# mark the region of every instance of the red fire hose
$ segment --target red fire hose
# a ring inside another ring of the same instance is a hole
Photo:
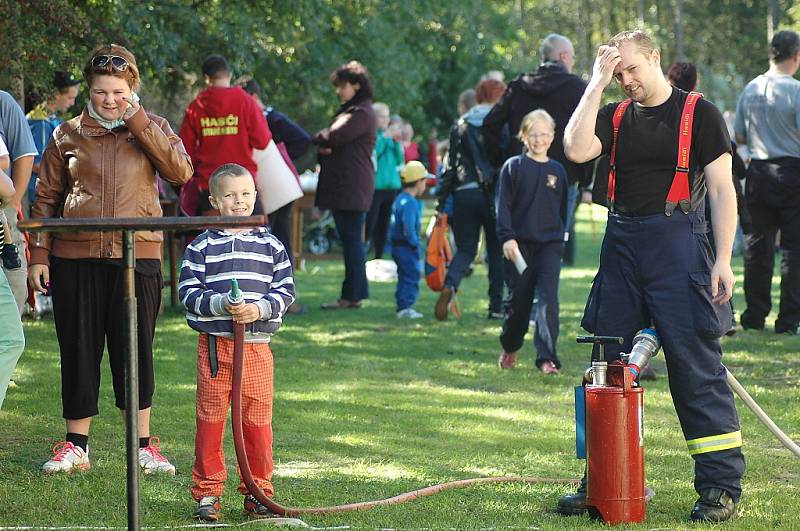
[[[291,517],[306,514],[320,515],[332,513],[366,510],[379,506],[400,504],[447,490],[481,484],[512,482],[559,484],[576,484],[580,480],[574,479],[506,476],[502,477],[484,477],[459,480],[430,486],[384,499],[324,507],[308,508],[290,508],[282,506],[266,496],[253,479],[246,452],[242,428],[241,395],[241,388],[243,372],[244,334],[244,325],[234,323],[234,350],[232,384],[232,425],[235,450],[240,471],[244,482],[251,494],[277,515]]]

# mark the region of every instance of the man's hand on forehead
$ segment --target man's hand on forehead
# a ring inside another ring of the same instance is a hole
[[[593,70],[593,81],[597,84],[604,87],[608,85],[613,77],[616,68],[622,60],[618,49],[618,47],[604,45],[599,47]]]

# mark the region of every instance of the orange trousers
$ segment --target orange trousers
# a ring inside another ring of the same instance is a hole
[[[192,471],[192,495],[196,501],[205,496],[222,496],[227,475],[223,445],[224,430],[231,399],[232,383],[233,339],[216,336],[216,351],[219,369],[216,377],[212,378],[208,352],[208,334],[200,334],[198,343],[195,456]],[[253,477],[257,485],[270,497],[274,494],[271,479],[273,471],[272,444],[273,356],[268,343],[245,343],[242,391],[242,421],[246,452]],[[248,491],[241,478],[241,473],[237,466],[240,482],[238,489],[240,493],[247,495]]]

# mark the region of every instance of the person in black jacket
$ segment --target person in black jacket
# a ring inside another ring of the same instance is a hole
[[[311,143],[311,137],[304,129],[284,114],[265,104],[260,85],[256,80],[248,76],[244,76],[235,83],[244,89],[254,100],[263,113],[276,145],[283,144],[285,152],[296,167],[297,162],[307,151]],[[269,221],[272,233],[281,241],[294,267],[296,267],[295,258],[291,244],[293,237],[291,215],[295,201],[292,201],[277,210],[269,214]],[[307,308],[295,300],[286,311],[291,314],[305,313]]]
[[[485,151],[481,125],[486,115],[503,93],[505,86],[500,80],[488,79],[478,83],[475,89],[477,104],[465,112],[451,129],[448,161],[438,192],[437,213],[443,213],[449,196],[453,197],[453,214],[450,220],[456,244],[456,253],[448,269],[443,288],[435,306],[434,315],[439,320],[445,320],[450,312],[453,297],[477,254],[481,228],[484,232],[488,262],[489,298],[488,319],[503,319],[503,271],[501,248],[497,238],[494,194],[497,170],[489,161]]]
[[[363,239],[365,216],[372,202],[375,170],[372,160],[372,155],[376,142],[376,121],[372,106],[372,86],[366,67],[353,60],[332,73],[331,80],[336,89],[341,105],[330,126],[316,133],[312,140],[319,148],[320,173],[316,197],[316,207],[331,210],[342,245],[345,265],[345,274],[340,297],[336,302],[322,304],[324,310],[360,308],[362,300],[368,298],[368,284],[366,274]]]
[[[578,185],[589,186],[592,164],[576,164],[568,160],[564,154],[563,135],[567,123],[585,90],[586,85],[578,76],[571,73],[575,60],[574,48],[570,40],[561,35],[553,33],[544,38],[541,43],[540,52],[542,63],[535,72],[520,75],[509,84],[502,98],[485,118],[483,127],[487,153],[495,166],[500,167],[508,158],[522,154],[523,144],[515,137],[503,148],[503,132],[506,125],[509,131],[518,132],[524,116],[536,109],[543,109],[556,120],[555,136],[548,152],[549,157],[561,163],[566,169],[569,181],[567,215],[567,226],[571,228],[578,197]],[[574,254],[573,234],[570,234],[564,258],[565,264],[571,264]]]

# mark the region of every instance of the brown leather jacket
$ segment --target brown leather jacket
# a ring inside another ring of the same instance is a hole
[[[162,216],[156,174],[176,185],[186,183],[193,175],[193,166],[180,138],[174,133],[166,119],[140,110],[127,121],[126,126],[109,131],[99,124],[84,110],[82,114],[60,125],[55,131],[42,157],[36,188],[36,199],[31,210],[31,218],[89,218],[158,217]],[[72,259],[117,259],[122,257],[122,234],[110,232],[39,233],[31,238],[31,264],[49,264],[49,255]],[[162,232],[141,231],[135,234],[135,258],[161,259]]]

